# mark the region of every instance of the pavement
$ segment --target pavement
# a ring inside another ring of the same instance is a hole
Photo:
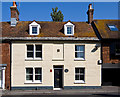
[[[12,97],[11,95],[16,95],[22,97],[19,95],[116,95],[120,97],[120,87],[118,86],[102,86],[101,88],[97,89],[76,89],[62,90],[10,90],[12,91],[8,90],[0,90],[1,91],[0,94],[4,97],[4,96],[7,97],[7,96]]]

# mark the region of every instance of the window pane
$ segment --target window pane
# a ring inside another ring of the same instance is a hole
[[[26,68],[26,80],[33,80],[33,68]]]
[[[75,52],[75,58],[84,58],[84,53],[80,52]]]
[[[84,58],[84,53],[82,52],[75,52],[75,58]]]
[[[33,74],[33,68],[26,68],[26,74]]]
[[[37,34],[37,27],[32,27],[32,34]]]
[[[72,34],[71,27],[67,27],[67,34]]]
[[[84,46],[82,45],[76,45],[75,47],[75,51],[83,51],[84,53]]]
[[[84,75],[80,75],[80,80],[84,80]]]
[[[42,45],[36,45],[36,51],[42,51]]]
[[[79,68],[76,68],[75,71],[75,73],[79,73]]]
[[[41,76],[42,72],[42,69],[40,68],[35,68],[35,80],[41,80],[42,78],[42,74]]]
[[[34,48],[33,45],[27,45],[27,50],[29,51],[33,51]]]
[[[81,68],[80,71],[80,73],[84,73],[84,68]]]
[[[33,59],[33,52],[27,52],[27,57],[32,57]]]
[[[79,75],[75,75],[75,80],[79,80]]]
[[[41,68],[35,68],[35,74],[41,74]]]
[[[112,31],[118,31],[118,28],[114,25],[108,25],[109,29]]]
[[[33,80],[33,75],[26,75],[26,80]]]
[[[42,58],[42,53],[40,52],[36,52],[36,57],[41,58]]]
[[[80,58],[84,58],[84,53],[80,53]]]
[[[35,75],[35,80],[41,80],[41,75]]]

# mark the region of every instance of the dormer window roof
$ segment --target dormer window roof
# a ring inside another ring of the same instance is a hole
[[[75,25],[70,22],[67,22],[64,26],[64,34],[69,36],[73,36],[74,34],[74,27]]]
[[[39,29],[41,28],[40,25],[41,24],[39,24],[34,21],[30,24],[29,25],[29,34],[32,35],[38,35],[39,33]]]

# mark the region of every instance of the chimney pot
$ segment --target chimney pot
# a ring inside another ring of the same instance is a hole
[[[89,4],[89,9],[92,9],[92,4]]]
[[[16,7],[17,7],[16,3],[17,2],[13,1],[13,6]]]

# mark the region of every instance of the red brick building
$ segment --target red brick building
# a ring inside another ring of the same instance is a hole
[[[102,67],[102,85],[114,85],[112,86],[120,85],[120,80],[118,76],[119,76],[120,72],[120,25],[119,27],[120,23],[120,20],[94,20],[94,22],[92,24],[97,36],[98,36],[101,41],[101,47],[102,45],[101,54],[101,58],[103,62]]]

